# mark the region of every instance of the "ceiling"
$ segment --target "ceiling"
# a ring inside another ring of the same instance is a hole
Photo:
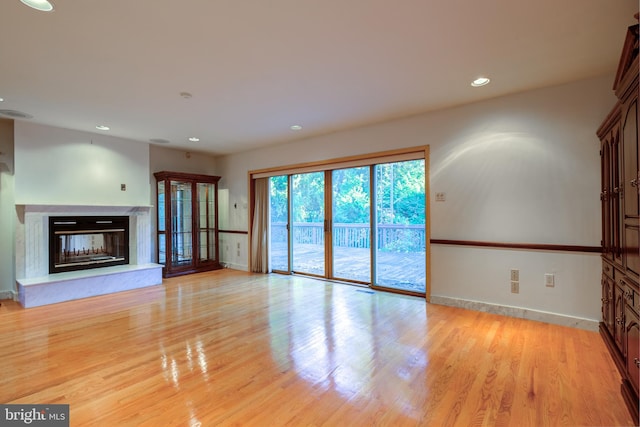
[[[167,140],[164,146],[220,154],[240,152],[264,145],[285,142],[508,94],[608,74],[616,69],[627,26],[634,24],[638,0],[475,0],[52,0],[56,10],[49,13],[29,9],[18,0],[0,1],[0,98],[0,109],[29,113],[31,122],[97,133],[96,124],[111,127],[107,134],[138,141]],[[490,85],[473,89],[469,83],[479,75],[492,78]],[[290,125],[302,125],[302,130],[291,130]]]

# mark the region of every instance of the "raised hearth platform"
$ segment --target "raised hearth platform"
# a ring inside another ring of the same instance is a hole
[[[162,284],[162,265],[150,263],[149,264],[127,265],[115,266],[96,269],[58,273],[45,276],[17,280],[19,302],[23,307],[28,308],[112,293]]]

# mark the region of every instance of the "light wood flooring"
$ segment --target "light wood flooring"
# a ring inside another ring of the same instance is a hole
[[[161,286],[24,310],[16,303],[3,300],[0,309],[0,403],[68,403],[71,426],[283,426],[377,426],[633,426],[619,391],[620,377],[598,333],[425,303],[422,298],[369,291],[361,288],[299,277],[252,274],[228,270],[167,279]]]

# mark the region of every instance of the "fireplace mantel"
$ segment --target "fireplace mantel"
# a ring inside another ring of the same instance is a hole
[[[105,287],[99,289],[105,273],[109,273],[108,269],[113,268],[113,280],[131,282],[131,288],[161,284],[161,265],[152,263],[151,246],[151,212],[153,207],[149,205],[127,206],[101,205],[22,204],[16,204],[16,211],[18,219],[16,230],[16,273],[19,297],[25,307],[35,306],[24,299],[30,294],[26,290],[34,290],[50,283],[67,283],[63,287],[68,294],[66,300],[112,292],[113,287]],[[48,217],[53,216],[83,216],[113,215],[129,216],[130,225],[129,246],[130,251],[127,275],[118,279],[118,274],[124,274],[123,269],[108,267],[96,270],[94,275],[90,269],[83,274],[82,281],[58,275],[63,273],[49,275],[48,238]],[[141,279],[131,278],[131,271],[144,271]],[[39,306],[47,302],[41,298],[32,298]],[[73,286],[82,286],[81,291],[74,293]],[[87,292],[87,288],[93,285],[97,288]]]
[[[142,212],[146,211],[148,212],[154,207],[151,205],[74,205],[52,204],[16,204],[16,208],[18,212],[29,213],[49,213],[62,214],[69,213],[71,216],[75,212],[79,212],[88,214],[102,212]]]

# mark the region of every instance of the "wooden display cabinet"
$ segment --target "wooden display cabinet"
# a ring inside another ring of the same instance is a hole
[[[163,277],[169,277],[222,268],[219,260],[218,233],[218,217],[217,213],[219,176],[214,176],[163,171],[155,173],[157,194],[157,261],[163,266]]]
[[[622,377],[621,392],[633,418],[638,424],[639,412],[638,390],[640,379],[640,329],[638,319],[640,313],[639,290],[640,260],[639,237],[639,205],[640,173],[638,169],[638,124],[639,120],[638,97],[638,73],[639,65],[638,52],[639,28],[637,24],[628,28],[613,88],[618,101],[596,133],[600,139],[602,223],[602,255],[603,265],[602,288],[602,320],[600,324],[600,332]]]

